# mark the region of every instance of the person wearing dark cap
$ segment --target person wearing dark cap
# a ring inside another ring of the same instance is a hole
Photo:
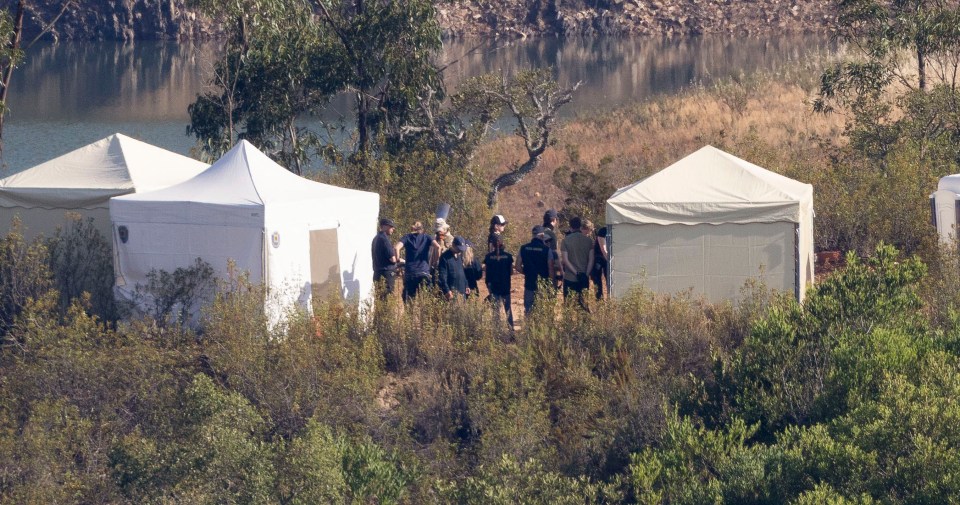
[[[554,261],[550,248],[546,245],[544,227],[538,225],[532,228],[532,241],[522,246],[519,251],[515,270],[524,275],[524,308],[527,315],[533,309],[537,293],[540,288],[552,285],[551,276],[554,269]]]
[[[609,280],[609,258],[606,239],[607,235],[607,227],[602,227],[597,232],[594,241],[594,265],[591,271],[591,279],[594,283],[597,301],[603,299],[604,286]]]
[[[511,305],[511,275],[513,270],[514,260],[513,256],[504,250],[502,237],[498,236],[491,242],[494,250],[486,255],[484,262],[486,269],[486,277],[485,281],[489,292],[489,300],[494,303],[501,302],[505,310],[508,325],[512,330],[514,323]],[[494,308],[499,313],[499,308]]]
[[[405,262],[403,280],[402,298],[405,302],[416,296],[420,289],[429,284],[431,278],[429,256],[432,241],[430,235],[424,233],[424,226],[420,221],[416,221],[411,228],[411,232],[404,236],[396,245],[396,254],[399,259],[401,251],[405,252]]]
[[[453,239],[451,247],[442,253],[439,259],[437,271],[437,284],[443,296],[449,300],[458,295],[462,297],[468,295],[470,291],[467,285],[467,280],[464,268],[463,259],[463,252],[467,250],[468,246],[466,241],[462,237],[458,236]]]
[[[394,231],[396,226],[392,219],[380,219],[380,231],[375,237],[372,244],[372,252],[374,275],[373,279],[377,290],[378,299],[384,299],[394,291],[394,276],[397,265],[397,255],[389,237]]]
[[[558,223],[558,212],[554,209],[548,209],[543,216],[544,241],[552,253],[553,264],[552,279],[555,287],[559,289],[564,275],[563,270],[564,266],[559,253],[559,244],[557,238],[555,229]]]
[[[492,217],[491,219],[488,236],[488,252],[492,252],[495,250],[497,239],[500,238],[507,224],[507,221],[504,216],[497,214]]]
[[[574,292],[581,308],[587,309],[583,296],[583,291],[589,287],[589,273],[595,261],[594,254],[594,241],[582,232],[584,225],[588,230],[592,229],[592,223],[588,220],[583,223],[579,217],[574,217],[570,220],[571,232],[565,237],[561,247],[561,255],[564,266],[563,294],[566,300]]]

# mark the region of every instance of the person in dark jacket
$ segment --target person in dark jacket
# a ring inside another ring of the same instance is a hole
[[[437,280],[438,286],[443,296],[448,300],[453,298],[458,295],[462,297],[468,295],[470,290],[467,286],[467,281],[463,261],[463,252],[467,250],[467,243],[462,237],[458,236],[454,238],[450,248],[443,252],[439,258],[437,270]]]
[[[485,281],[489,292],[489,300],[494,303],[501,302],[504,307],[508,324],[512,330],[514,323],[511,304],[511,275],[513,270],[514,260],[513,256],[504,250],[502,237],[498,236],[489,242],[494,251],[487,254],[484,260],[484,264],[486,268],[486,277]],[[495,308],[496,312],[500,310]]]
[[[405,302],[416,296],[423,287],[430,284],[431,276],[429,258],[432,239],[430,235],[426,234],[422,223],[418,221],[411,226],[411,232],[403,237],[396,245],[396,256],[400,257],[401,252],[405,252],[405,260],[402,297]]]
[[[532,230],[533,237],[530,243],[526,244],[520,248],[516,269],[524,275],[524,307],[527,314],[533,309],[537,293],[541,288],[552,285],[552,277],[554,270],[554,264],[553,253],[545,242],[544,226],[535,226]]]
[[[564,274],[564,266],[561,260],[559,250],[559,241],[556,234],[556,227],[559,223],[558,212],[554,209],[548,209],[545,213],[543,217],[544,242],[551,251],[554,270],[551,277],[555,287],[559,289],[562,285]]]
[[[380,219],[380,231],[375,237],[372,243],[372,253],[374,276],[373,280],[377,290],[378,299],[384,299],[394,291],[394,276],[396,271],[397,261],[396,253],[389,236],[395,231],[395,223],[390,219]]]
[[[607,235],[607,227],[602,227],[597,231],[594,243],[594,266],[591,272],[591,277],[595,287],[597,300],[603,300],[604,285],[609,282],[609,259],[606,239]]]

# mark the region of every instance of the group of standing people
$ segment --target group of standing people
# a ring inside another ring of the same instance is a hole
[[[432,235],[426,233],[422,222],[414,222],[410,231],[394,244],[390,238],[397,226],[391,219],[380,219],[380,230],[372,244],[374,276],[379,298],[385,298],[395,291],[395,280],[399,266],[404,265],[402,298],[405,302],[433,285],[441,296],[449,300],[479,295],[478,282],[484,278],[491,302],[503,305],[509,326],[514,327],[511,305],[512,275],[515,270],[524,276],[523,302],[526,313],[533,309],[539,293],[546,289],[551,294],[561,288],[565,298],[574,297],[583,309],[588,309],[583,295],[593,280],[597,300],[603,299],[604,287],[608,282],[609,262],[606,239],[606,229],[602,228],[593,236],[594,228],[590,221],[575,217],[569,220],[570,229],[559,242],[556,231],[559,221],[557,212],[551,208],[544,214],[543,224],[532,227],[531,241],[520,247],[516,258],[506,250],[503,234],[508,223],[504,216],[498,214],[491,218],[487,242],[487,252],[482,262],[476,257],[473,244],[461,236],[454,236],[444,218],[436,218]]]

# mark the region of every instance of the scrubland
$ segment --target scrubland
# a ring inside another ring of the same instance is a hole
[[[501,195],[514,249],[548,206],[602,220],[604,191],[641,178],[707,143],[815,186],[817,248],[846,251],[846,265],[819,280],[801,305],[756,283],[745,286],[740,303],[709,304],[689,293],[655,294],[639,289],[623,299],[594,303],[586,313],[549,297],[514,331],[484,302],[449,303],[427,296],[407,306],[394,301],[370,308],[334,298],[315,301],[311,313],[291,309],[285,324],[271,329],[262,313],[263,293],[240,275],[223,280],[193,330],[178,324],[175,295],[169,310],[134,316],[109,298],[109,256],[102,257],[99,269],[80,269],[63,250],[101,250],[106,245],[80,221],[50,241],[24,242],[15,231],[0,242],[0,501],[12,503],[810,503],[939,503],[960,497],[960,411],[955,400],[960,391],[960,262],[955,248],[939,248],[931,233],[927,195],[946,167],[921,164],[918,152],[906,144],[878,167],[847,149],[842,119],[810,113],[815,70],[803,68],[694,87],[686,93],[569,121],[535,175]],[[480,172],[492,173],[513,160],[512,139],[501,138],[483,147]],[[462,231],[478,238],[485,231],[487,209],[463,208]],[[177,286],[154,286],[165,293],[178,293]]]

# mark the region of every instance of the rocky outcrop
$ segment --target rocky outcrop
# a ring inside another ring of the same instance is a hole
[[[458,1],[438,4],[439,18],[449,36],[487,35],[527,37],[542,34],[552,34],[564,36],[626,35],[653,36],[685,36],[709,34],[750,35],[792,33],[828,33],[835,22],[835,10],[830,0],[531,0],[498,0],[494,1]]]
[[[439,20],[447,37],[485,36],[523,38],[540,35],[581,36],[687,36],[707,34],[750,35],[793,33],[824,33],[829,31],[836,18],[831,0],[454,0],[436,3]],[[184,0],[88,0],[68,10],[51,34],[52,38],[80,40],[113,39],[117,40],[196,39],[215,37],[218,33],[216,24],[186,7]],[[36,32],[38,19],[48,18],[62,2],[55,0],[34,0],[27,3],[33,7],[26,17],[27,32]],[[0,4],[11,10],[16,1],[0,0]]]
[[[57,40],[181,40],[207,38],[217,35],[216,25],[185,6],[184,0],[87,0],[70,6],[47,36]],[[25,3],[27,7],[24,19],[25,32],[29,38],[40,31],[41,23],[54,17],[59,10],[63,0],[33,0]],[[17,5],[16,0],[1,0],[0,4],[12,13]]]

